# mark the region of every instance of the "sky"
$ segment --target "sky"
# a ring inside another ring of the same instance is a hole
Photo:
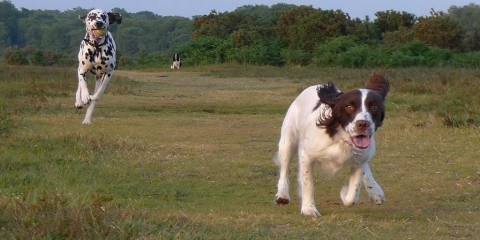
[[[403,11],[419,16],[429,16],[431,7],[437,12],[440,11],[446,12],[451,5],[462,6],[467,5],[471,3],[480,4],[480,0],[289,0],[201,0],[133,0],[80,0],[75,1],[71,0],[50,0],[46,1],[32,0],[10,0],[18,9],[23,8],[32,10],[36,9],[49,10],[58,10],[62,11],[80,7],[86,9],[97,8],[108,11],[115,7],[124,9],[128,12],[150,11],[162,16],[181,16],[191,18],[197,15],[203,15],[208,14],[212,10],[219,12],[232,11],[239,7],[246,5],[265,5],[270,6],[279,3],[285,3],[299,5],[310,5],[315,8],[328,9],[339,9],[348,14],[353,18],[357,18],[363,19],[368,15],[373,20],[375,12],[388,10]]]

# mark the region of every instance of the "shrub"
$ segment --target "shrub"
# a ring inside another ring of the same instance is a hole
[[[347,51],[338,55],[338,60],[336,65],[344,67],[348,67],[355,68],[361,67],[374,66],[383,65],[383,62],[381,56],[375,48],[363,44],[361,45],[353,46]]]
[[[387,63],[386,61],[387,66],[392,67],[408,67],[415,66],[419,65],[420,59],[423,57],[419,56],[413,56],[405,54],[400,51],[395,52],[389,56]]]
[[[179,48],[179,52],[181,53],[183,63],[189,65],[197,65],[208,64],[221,63],[226,60],[226,51],[231,48],[231,42],[229,41],[213,37],[206,37],[204,38],[197,39],[189,42]]]
[[[13,65],[26,65],[49,66],[58,65],[67,66],[74,65],[76,62],[76,58],[59,52],[53,52],[55,51],[37,49],[32,46],[28,46],[20,49],[15,47],[7,49],[4,54],[4,58],[8,64]]]
[[[26,56],[24,52],[20,49],[16,47],[11,47],[4,51],[4,58],[8,64],[13,65],[27,65],[28,63],[27,57]]]
[[[288,64],[292,64],[304,66],[309,65],[312,63],[313,57],[313,53],[310,53],[300,49],[290,49],[285,52],[286,57],[286,61]]]
[[[230,49],[226,51],[228,61],[241,63],[245,64],[266,65],[281,66],[285,64],[285,56],[284,52],[281,48],[282,44],[280,40],[275,40],[270,42],[258,43],[252,45],[235,48]]]
[[[337,64],[338,60],[338,55],[344,53],[353,47],[357,45],[355,37],[349,36],[340,37],[331,39],[323,44],[317,45],[314,53],[313,64],[319,66],[333,66]]]
[[[264,57],[267,64],[275,66],[283,66],[286,62],[286,55],[284,50],[283,49],[285,44],[280,40],[276,39],[266,43],[266,52]]]
[[[459,67],[471,67],[476,68],[480,67],[480,52],[468,52],[466,53],[458,54],[454,54],[451,58],[450,63],[452,66]]]
[[[452,50],[429,46],[418,40],[416,40],[404,45],[397,45],[396,49],[392,52],[388,66],[399,66],[403,67],[414,66],[422,66],[435,67],[452,66],[452,59],[456,53]]]
[[[229,49],[226,53],[227,55],[227,59],[232,62],[236,62],[244,64],[265,65],[265,61],[263,57],[266,51],[265,47],[261,45],[257,44],[253,45],[236,48]]]
[[[429,52],[428,50],[425,54],[424,52],[425,59],[424,57],[425,62],[421,65],[427,66],[431,66],[442,67],[451,65],[451,60],[454,54],[453,50],[448,49],[444,49],[436,47],[429,47]]]
[[[161,66],[169,66],[171,62],[171,56],[166,53],[159,52],[155,52],[153,53],[146,54],[139,55],[136,57],[133,65],[138,68],[146,68],[144,67],[155,68]]]
[[[35,51],[26,58],[28,58],[28,62],[32,65],[38,65],[45,66],[46,64],[46,58],[43,51],[39,50],[37,50]]]
[[[428,46],[419,41],[415,41],[408,44],[402,45],[397,45],[397,48],[393,50],[388,60],[387,65],[391,67],[407,67],[419,65],[423,58],[422,54],[428,50]]]

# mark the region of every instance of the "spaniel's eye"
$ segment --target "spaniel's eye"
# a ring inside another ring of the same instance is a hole
[[[372,107],[371,105],[371,110],[375,112],[379,110],[379,107],[377,105],[373,105]]]
[[[348,105],[346,105],[345,108],[347,111],[353,111],[354,110],[354,106],[350,104]]]

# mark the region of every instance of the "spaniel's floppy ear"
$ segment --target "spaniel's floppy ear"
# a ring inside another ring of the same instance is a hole
[[[119,24],[121,24],[122,20],[122,17],[120,13],[116,13],[108,12],[109,24],[114,24],[112,23],[117,22]]]
[[[343,93],[335,86],[333,82],[330,81],[326,84],[324,84],[318,85],[317,90],[317,94],[320,99],[320,102],[331,106],[334,106],[337,101],[339,96]]]
[[[387,79],[383,74],[379,74],[375,72],[370,76],[370,80],[366,83],[365,87],[378,93],[384,100],[386,96],[390,89],[390,85]]]

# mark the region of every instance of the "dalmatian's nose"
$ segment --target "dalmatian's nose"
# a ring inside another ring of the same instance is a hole
[[[104,23],[102,22],[95,22],[95,24],[94,24],[96,28],[103,28],[104,27]]]

